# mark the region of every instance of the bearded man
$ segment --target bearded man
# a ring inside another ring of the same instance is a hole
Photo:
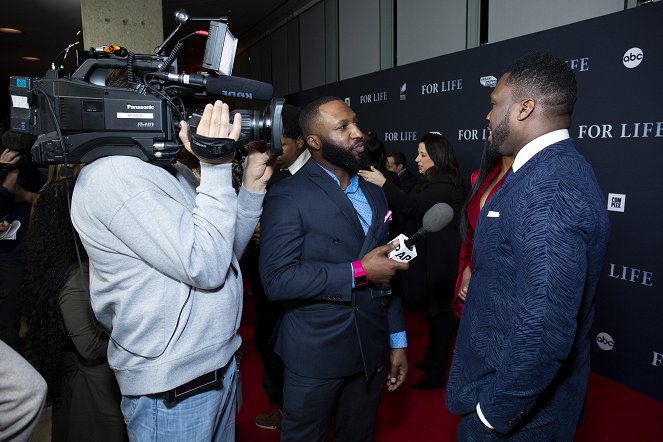
[[[569,133],[577,88],[574,72],[561,60],[549,54],[535,53],[521,58],[508,68],[491,94],[491,109],[486,117],[490,133],[488,140],[490,151],[515,158],[511,170],[500,187],[481,209],[474,236],[471,277],[456,344],[445,400],[449,411],[461,415],[458,431],[458,441],[572,441],[582,415],[590,365],[591,330],[597,286],[601,276],[609,232],[605,199],[591,167],[575,148]]]
[[[356,170],[369,167],[364,155],[363,134],[358,126],[356,114],[338,97],[323,97],[307,105],[300,113],[300,126],[312,157],[296,175],[273,186],[266,198],[262,221],[260,267],[261,277],[268,299],[285,302],[284,314],[277,334],[276,351],[285,364],[281,441],[326,441],[332,417],[335,423],[335,440],[370,441],[380,396],[385,380],[389,391],[393,391],[403,383],[408,369],[405,349],[407,345],[401,300],[384,287],[397,270],[406,269],[407,265],[390,260],[386,255],[393,247],[388,242],[390,214],[384,194],[379,187],[357,178]],[[383,367],[389,358],[390,365],[386,374]]]

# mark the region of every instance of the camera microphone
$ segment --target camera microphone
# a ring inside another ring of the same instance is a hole
[[[241,98],[252,100],[271,100],[273,93],[273,86],[267,83],[239,77],[227,76],[214,77],[197,74],[177,74],[162,72],[151,73],[152,76],[163,80],[167,80],[180,83],[180,84],[204,87],[207,92],[214,95],[218,95]]]

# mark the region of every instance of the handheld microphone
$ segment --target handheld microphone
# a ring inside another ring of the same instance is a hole
[[[160,79],[177,82],[184,85],[201,86],[210,94],[241,98],[252,100],[271,100],[273,93],[273,86],[267,83],[239,77],[227,76],[214,77],[197,74],[177,74],[162,72],[155,72],[150,75]]]
[[[388,256],[395,261],[407,263],[416,257],[417,253],[414,244],[422,238],[428,233],[432,233],[440,231],[450,223],[454,216],[453,210],[447,203],[437,203],[426,212],[423,218],[423,225],[418,231],[409,238],[402,234],[393,240],[398,240],[399,244],[396,249],[392,250]]]
[[[407,240],[405,240],[404,245],[409,249],[428,233],[434,233],[440,231],[450,223],[454,215],[453,210],[447,203],[437,203],[426,212],[423,217],[423,224],[421,228]]]

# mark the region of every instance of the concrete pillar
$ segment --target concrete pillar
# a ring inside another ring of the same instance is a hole
[[[81,0],[82,27],[84,40],[84,45],[82,49],[113,44],[119,45],[136,54],[152,54],[154,50],[163,40],[162,0],[117,0],[110,2],[106,0]]]

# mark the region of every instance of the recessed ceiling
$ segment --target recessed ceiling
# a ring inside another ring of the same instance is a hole
[[[3,61],[0,65],[0,82],[8,82],[9,75],[43,76],[57,56],[71,43],[77,41],[82,42],[76,48],[84,50],[82,35],[76,36],[77,32],[82,29],[80,4],[79,0],[24,0],[19,2],[13,2],[11,7],[4,8],[0,22],[0,27],[9,27],[19,29],[25,33],[17,35],[0,33],[0,45],[3,49]],[[292,12],[307,4],[316,2],[309,0],[234,0],[230,1],[200,0],[163,0],[163,17],[164,38],[175,26],[173,11],[184,8],[192,16],[213,17],[228,16],[230,30],[239,38],[240,51],[250,39],[254,41],[266,33],[270,27],[292,16]],[[41,63],[28,62],[20,59],[24,56],[33,56],[41,59]]]
[[[42,77],[54,61],[58,64],[62,63],[63,50],[72,42],[81,41],[75,48],[83,50],[83,35],[76,35],[82,28],[80,0],[23,0],[15,2],[3,9],[0,19],[0,27],[9,27],[19,29],[24,33],[19,35],[0,33],[0,46],[4,55],[0,64],[0,88],[7,92],[9,77],[13,75]],[[274,26],[293,17],[293,12],[300,10],[307,5],[315,4],[318,0],[163,0],[163,16],[164,38],[175,28],[174,11],[184,8],[192,16],[214,17],[227,16],[230,30],[239,40],[240,51],[249,41],[254,42],[271,31]],[[70,51],[65,68],[74,70],[75,66],[75,55]],[[8,116],[8,109],[1,109],[0,113],[1,125]],[[24,56],[37,57],[41,61],[25,61]],[[8,93],[5,92],[7,98],[4,102],[9,103]]]

